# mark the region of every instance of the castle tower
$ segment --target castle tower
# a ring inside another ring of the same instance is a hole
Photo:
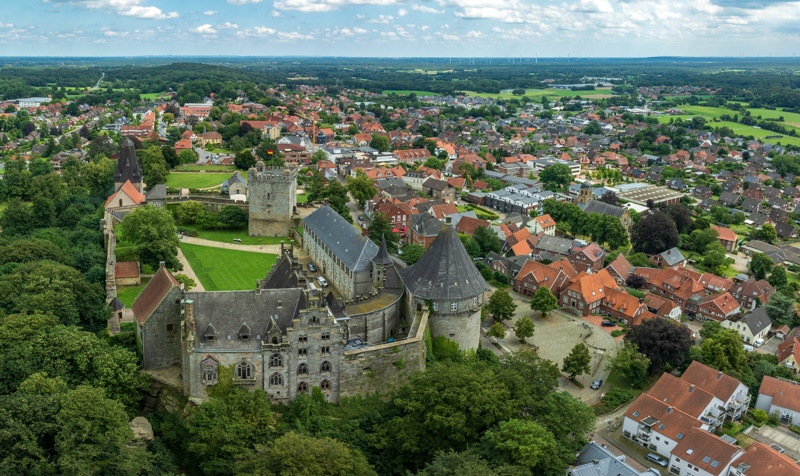
[[[118,191],[129,179],[139,192],[143,192],[142,174],[142,170],[132,141],[126,137],[120,143],[121,149],[114,177],[115,187],[115,191]]]
[[[578,198],[578,204],[585,204],[589,202],[589,201],[593,199],[593,191],[591,183],[589,181],[585,181],[581,185]]]
[[[394,263],[388,252],[385,239],[382,235],[380,246],[378,252],[375,257],[371,260],[373,272],[372,275],[372,283],[374,288],[382,288],[386,275],[386,268],[393,265]]]
[[[247,175],[248,179],[249,211],[249,236],[288,236],[291,230],[292,220],[296,207],[297,176],[298,172],[297,166],[293,164],[286,167],[266,167],[262,161],[258,161],[255,168],[249,168]]]

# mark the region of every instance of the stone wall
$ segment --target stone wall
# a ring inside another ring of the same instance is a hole
[[[249,214],[249,202],[233,201],[217,193],[211,193],[205,194],[193,193],[193,194],[181,196],[177,195],[168,195],[166,204],[170,205],[179,204],[190,200],[202,203],[207,211],[218,212],[226,206],[231,205],[236,206]]]
[[[351,315],[347,322],[349,338],[353,338],[358,337],[370,344],[380,344],[386,342],[390,337],[398,338],[398,318],[401,312],[401,298],[403,297],[398,295],[396,301],[385,307],[366,313],[355,315]]]
[[[469,298],[455,302],[458,308],[454,311],[451,310],[452,301],[435,302],[434,312],[430,319],[430,328],[432,337],[443,336],[457,343],[462,351],[474,350],[478,348],[480,337],[480,313],[483,302],[483,293],[473,298]],[[425,301],[412,296],[412,309],[421,307],[426,308]]]
[[[339,375],[340,395],[345,396],[360,395],[377,392],[383,394],[405,383],[411,375],[425,369],[426,349],[424,339],[424,333],[428,323],[428,313],[419,313],[412,337],[404,340],[344,352],[344,361]]]
[[[181,362],[181,338],[180,334],[182,290],[176,286],[167,293],[162,302],[152,313],[143,326],[137,324],[137,331],[141,345],[143,368],[144,370],[165,368],[177,365]]]
[[[249,236],[288,236],[292,225],[292,220],[296,207],[297,167],[271,167],[265,168],[262,162],[257,168],[248,169],[249,227]]]

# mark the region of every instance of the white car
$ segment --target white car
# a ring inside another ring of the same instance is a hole
[[[317,282],[318,282],[320,286],[325,287],[329,286],[327,281],[324,277],[320,276],[318,277],[317,278]]]
[[[753,347],[761,347],[764,343],[764,339],[762,338],[760,338],[756,340],[753,345],[755,346]]]

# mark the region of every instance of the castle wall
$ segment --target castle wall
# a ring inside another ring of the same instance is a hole
[[[291,228],[293,214],[296,207],[297,173],[297,168],[269,167],[264,169],[261,163],[258,170],[252,167],[248,172],[249,228],[249,236],[288,236]]]
[[[483,293],[475,297],[457,301],[434,301],[435,306],[433,314],[430,318],[430,328],[432,337],[443,336],[459,344],[459,349],[463,351],[474,350],[478,348],[480,337],[480,321],[481,307],[483,303]],[[417,297],[412,297],[412,309],[416,308],[418,304],[426,308],[425,300]],[[451,310],[451,305],[455,302],[458,308],[454,311]]]
[[[330,250],[326,251],[325,246],[319,238],[304,223],[304,233],[302,246],[310,258],[325,276],[329,284],[335,286],[345,299],[349,300],[371,291],[372,285],[371,269],[365,269],[354,272],[336,262],[337,258]]]
[[[351,315],[347,323],[349,336],[351,339],[357,337],[370,344],[379,344],[384,343],[391,337],[398,338],[398,318],[401,312],[401,298],[399,295],[396,301],[382,308],[366,313],[355,315]]]
[[[180,330],[181,320],[181,288],[173,287],[143,325],[137,325],[142,354],[143,369],[147,370],[164,368],[179,364],[181,360]]]

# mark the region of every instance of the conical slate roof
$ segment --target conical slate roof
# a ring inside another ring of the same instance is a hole
[[[115,183],[124,183],[129,180],[134,184],[142,183],[142,170],[132,141],[126,137],[120,143],[121,149],[114,178]]]
[[[388,252],[384,236],[382,236],[380,246],[378,252],[375,256],[371,261],[374,263],[382,265],[390,265],[394,263]]]
[[[486,282],[476,268],[453,227],[445,225],[431,246],[415,264],[400,271],[401,277],[411,294],[418,298],[437,300],[460,300],[474,297],[482,293],[486,287]]]
[[[581,186],[582,189],[592,189],[592,184],[587,180],[582,183]]]

